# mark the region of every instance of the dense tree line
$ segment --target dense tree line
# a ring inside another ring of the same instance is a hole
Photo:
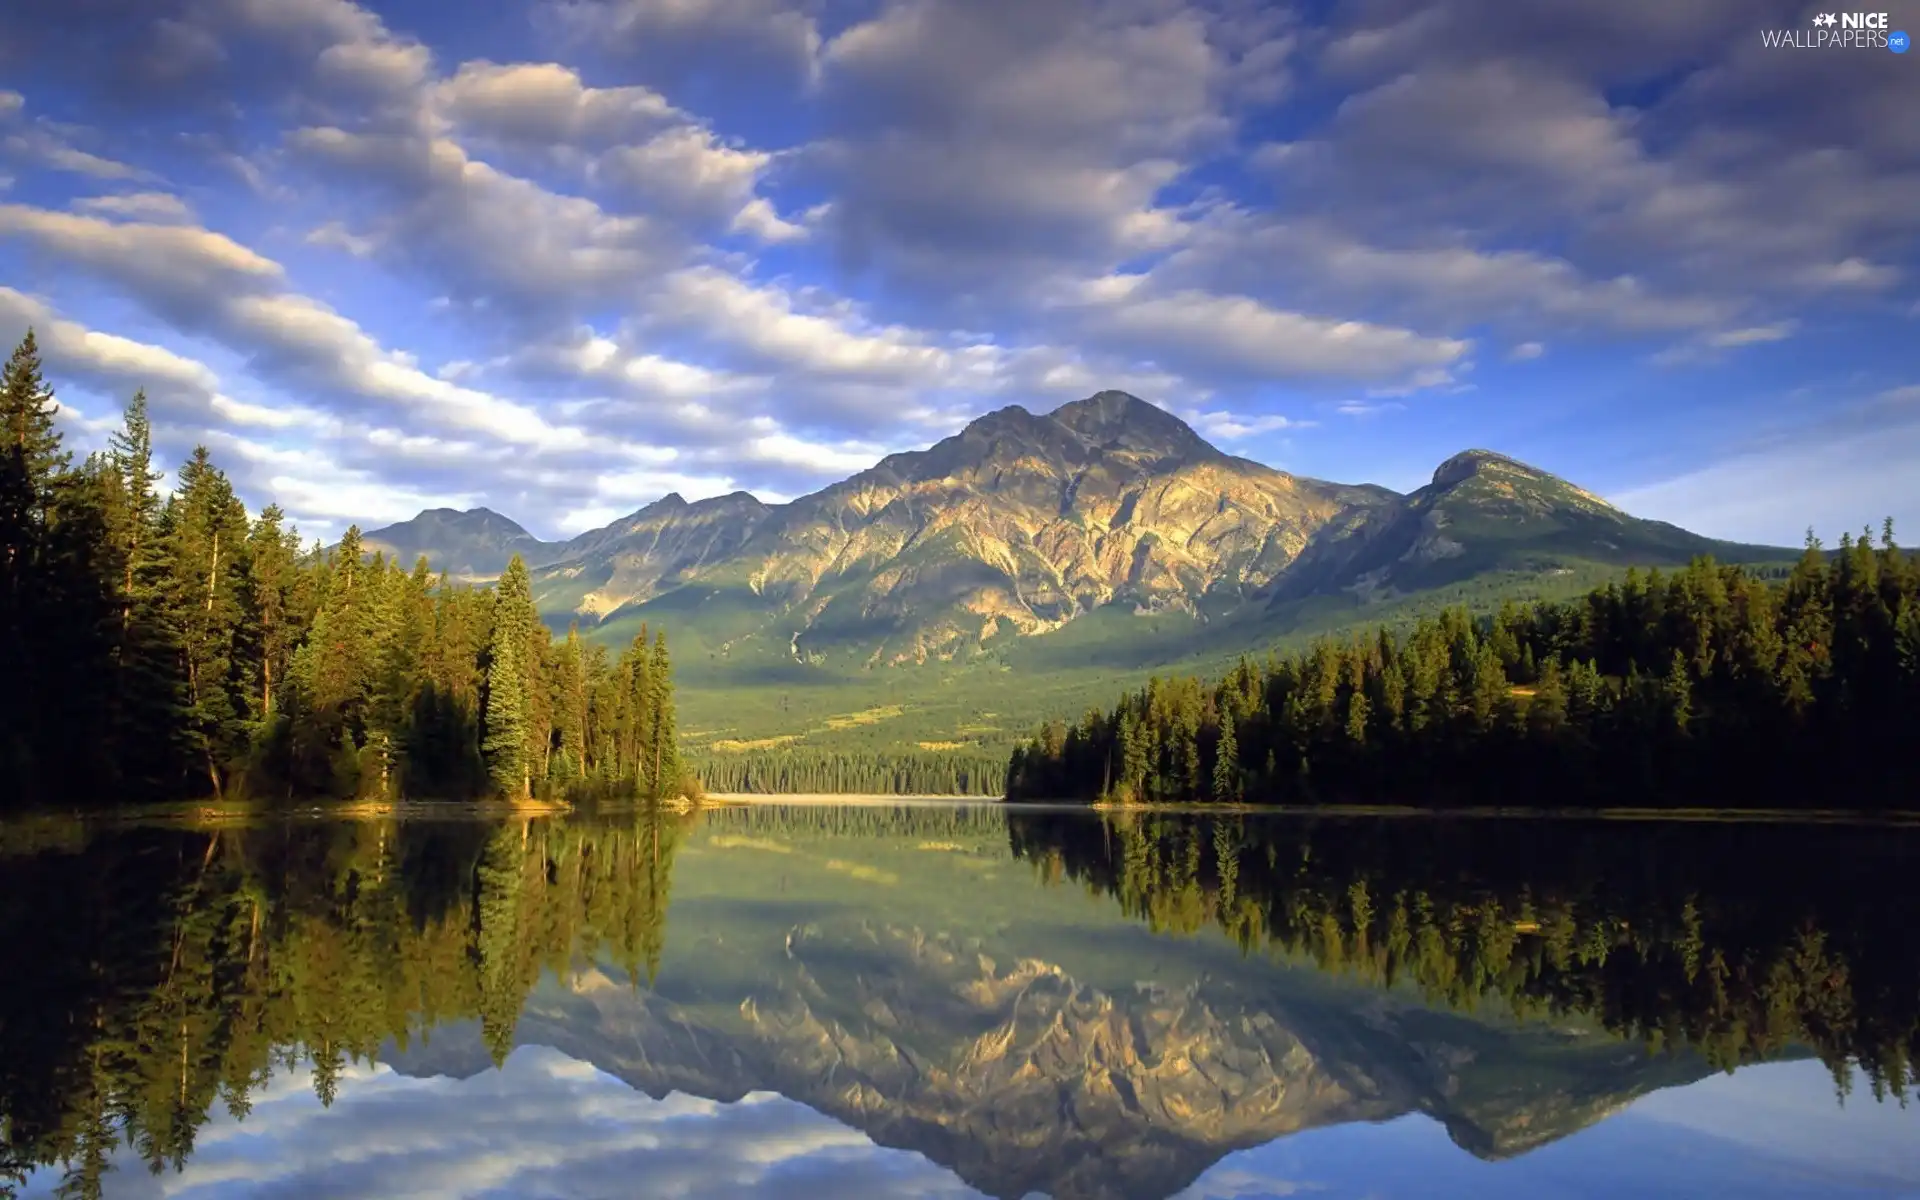
[[[704,826],[720,831],[787,838],[797,836],[896,838],[906,841],[963,837],[1003,842],[1006,836],[1005,809],[997,804],[919,804],[775,805],[723,805],[710,808],[704,813]]]
[[[1890,521],[1878,539],[1844,537],[1833,555],[1811,538],[1801,561],[1777,582],[1705,559],[1673,573],[1635,573],[1573,601],[1515,605],[1478,620],[1460,608],[1420,622],[1407,634],[1383,629],[1257,666],[1244,660],[1222,680],[1154,679],[1108,713],[1090,712],[1075,726],[1052,722],[1012,756],[1007,789],[1009,797],[1171,801],[1474,803],[1531,806],[1661,803],[1847,808],[1910,807],[1909,765],[1891,749],[1920,735],[1920,563],[1895,545]]]
[[[1007,816],[1013,849],[1047,882],[1074,881],[1163,932],[1220,928],[1246,950],[1287,954],[1380,987],[1414,984],[1433,1002],[1466,1011],[1492,1004],[1522,1017],[1581,1018],[1659,1050],[1691,1049],[1722,1070],[1811,1048],[1832,1069],[1843,1094],[1857,1065],[1878,1097],[1903,1096],[1920,1085],[1920,918],[1909,881],[1920,860],[1920,838],[1883,828],[1760,823],[1308,818],[1122,810],[1093,821],[1070,812],[1013,809]]]
[[[29,331],[0,374],[0,773],[12,804],[105,803],[233,792],[329,797],[388,794],[522,797],[585,778],[628,781],[653,794],[680,789],[671,671],[664,634],[641,634],[616,657],[572,632],[557,642],[535,613],[526,566],[517,557],[494,589],[471,589],[362,551],[357,528],[330,551],[306,547],[275,506],[251,518],[203,447],[180,467],[172,493],[160,492],[145,398],[136,394],[108,448],[75,466],[53,422],[56,407]]]
[[[348,1062],[369,1062],[390,1038],[403,1049],[437,1026],[475,1017],[496,1064],[511,1050],[520,1010],[543,971],[564,974],[588,955],[623,968],[638,988],[652,979],[663,953],[672,864],[683,829],[652,809],[624,821],[405,822],[196,831],[154,827],[72,851],[10,858],[0,873],[0,940],[33,969],[33,986],[0,989],[0,1197],[37,1165],[63,1165],[62,1195],[98,1197],[114,1150],[132,1144],[154,1173],[181,1168],[216,1103],[242,1118],[271,1070],[309,1063],[318,1098],[329,1105]],[[46,896],[63,896],[71,919],[47,922]]]
[[[939,752],[901,753],[789,750],[710,754],[693,765],[707,791],[729,793],[807,794],[820,793],[907,795],[997,795],[1006,781],[1006,758],[1000,755]]]

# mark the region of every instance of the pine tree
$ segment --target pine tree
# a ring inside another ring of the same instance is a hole
[[[272,504],[261,511],[250,532],[247,553],[248,590],[259,635],[260,690],[257,711],[262,719],[270,718],[274,710],[276,689],[284,685],[290,656],[301,631],[292,593],[298,573],[298,532],[282,528],[283,512]]]
[[[524,701],[524,677],[519,664],[519,640],[511,626],[499,623],[490,650],[486,678],[485,736],[481,748],[486,760],[489,777],[497,793],[516,799],[530,796],[530,769],[527,757],[527,720]]]
[[[58,407],[51,389],[44,380],[35,335],[30,328],[0,371],[0,445],[22,457],[29,482],[44,505],[56,477],[68,471],[72,457],[61,448],[61,438],[53,420]]]
[[[1238,757],[1239,752],[1234,729],[1234,719],[1230,716],[1224,716],[1221,722],[1219,738],[1216,746],[1211,785],[1212,800],[1219,803],[1232,803],[1241,799],[1241,775]]]
[[[180,487],[162,514],[162,542],[169,569],[166,601],[178,630],[181,659],[187,685],[185,722],[195,757],[217,795],[223,791],[226,773],[242,757],[249,741],[248,701],[254,691],[239,652],[241,625],[247,610],[244,564],[249,529],[245,513],[224,474],[213,467],[205,448],[199,446],[180,472]]]
[[[677,749],[677,731],[671,671],[665,631],[656,632],[649,669],[652,686],[652,699],[648,740],[648,779],[650,792],[659,798],[678,794],[681,775]]]
[[[515,554],[502,574],[495,590],[494,645],[497,657],[503,639],[510,639],[513,643],[513,660],[520,673],[514,704],[521,715],[522,761],[530,779],[545,779],[552,736],[552,700],[547,678],[545,659],[549,638],[532,600],[530,575],[522,557]],[[501,681],[489,674],[489,695]]]

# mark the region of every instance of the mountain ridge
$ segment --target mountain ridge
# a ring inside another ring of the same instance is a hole
[[[689,503],[676,492],[565,542],[544,542],[489,510],[435,510],[364,536],[370,547],[429,553],[477,579],[518,552],[533,569],[536,600],[548,621],[619,630],[653,616],[693,630],[697,643],[719,658],[751,650],[805,664],[837,661],[856,668],[966,658],[1018,638],[1050,633],[1097,611],[1178,615],[1201,624],[1223,619],[1251,619],[1308,601],[1363,607],[1492,574],[1547,577],[1589,568],[1680,565],[1697,555],[1781,558],[1789,551],[1731,545],[1624,513],[1599,496],[1511,456],[1476,447],[1444,459],[1427,485],[1406,494],[1296,475],[1218,450],[1172,413],[1124,392],[1109,389],[1040,414],[1012,404],[985,414],[927,448],[890,454],[863,471],[783,504],[767,504],[744,490]]]

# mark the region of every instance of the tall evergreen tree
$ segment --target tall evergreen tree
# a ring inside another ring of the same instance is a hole
[[[497,619],[488,657],[486,685],[485,732],[482,748],[495,792],[513,798],[524,798],[531,793],[531,767],[528,756],[529,729],[523,673],[519,658],[521,640],[511,622]]]
[[[652,686],[650,724],[647,741],[648,766],[646,775],[651,793],[659,797],[676,793],[681,775],[677,746],[677,724],[666,635],[662,629],[656,632],[649,669]]]
[[[1217,803],[1232,803],[1241,799],[1241,773],[1238,759],[1239,751],[1234,729],[1235,723],[1231,716],[1222,718],[1212,774],[1211,798]]]
[[[51,388],[45,381],[35,335],[30,328],[0,371],[0,435],[5,447],[22,458],[28,480],[43,502],[50,493],[55,479],[69,469],[72,456],[61,448],[61,437],[54,423],[58,407]]]

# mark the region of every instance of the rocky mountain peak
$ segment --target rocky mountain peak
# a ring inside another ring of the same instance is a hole
[[[1446,459],[1435,471],[1432,481],[1434,487],[1449,487],[1481,474],[1492,472],[1501,473],[1516,473],[1524,476],[1541,479],[1554,478],[1545,472],[1505,455],[1485,449],[1469,449]]]
[[[1059,407],[1049,414],[1050,419],[1075,433],[1099,449],[1144,452],[1181,457],[1198,457],[1218,454],[1192,428],[1170,413],[1127,392],[1108,390]]]

